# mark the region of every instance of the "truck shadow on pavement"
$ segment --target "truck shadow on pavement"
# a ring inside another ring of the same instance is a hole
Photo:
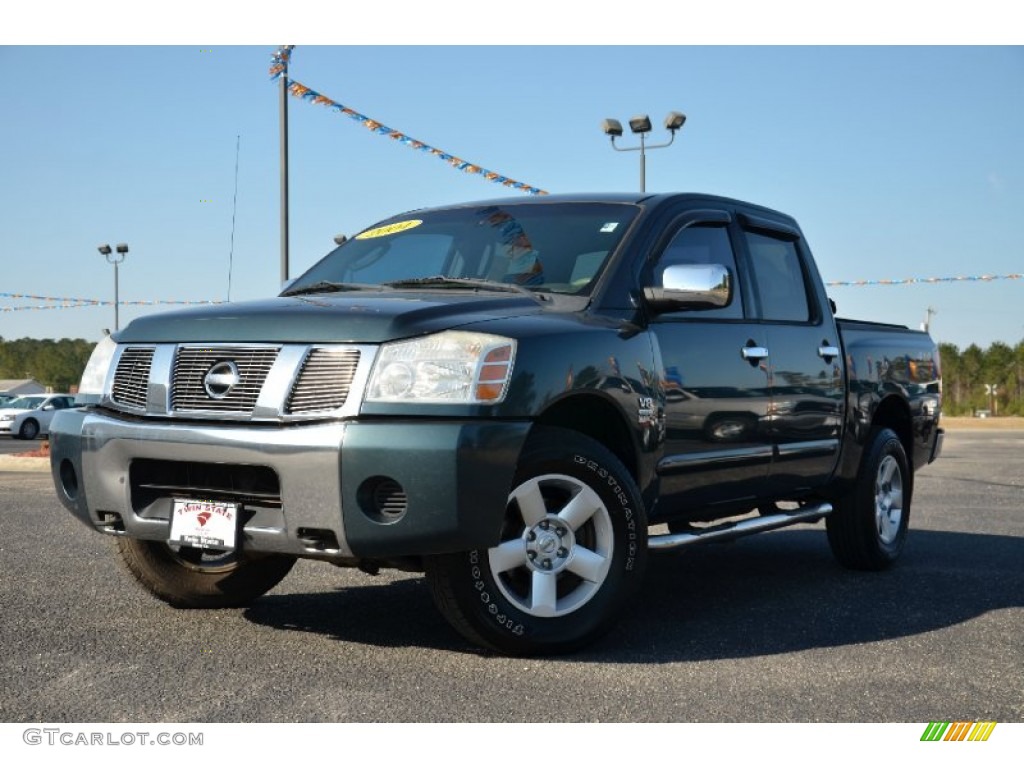
[[[756,657],[894,639],[950,627],[994,610],[1024,606],[1024,537],[912,530],[907,549],[894,569],[878,573],[850,572],[833,561],[822,529],[792,529],[725,544],[711,544],[681,553],[652,556],[643,588],[614,630],[592,646],[566,658],[575,662],[656,663]],[[386,647],[421,647],[489,655],[465,643],[435,610],[424,580],[414,577],[326,593],[265,596],[244,612],[247,619],[261,625],[334,637],[340,641]]]

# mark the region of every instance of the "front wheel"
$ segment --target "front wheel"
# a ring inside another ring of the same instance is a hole
[[[159,541],[117,538],[117,548],[128,571],[152,594],[173,606],[181,608],[223,608],[244,606],[276,586],[287,574],[295,563],[295,558],[281,555],[246,557],[237,551],[227,552],[175,546]]]
[[[825,519],[829,543],[835,557],[844,566],[860,570],[881,570],[891,565],[901,553],[907,536],[911,502],[912,478],[904,449],[897,435],[890,428],[872,430],[854,488],[848,495],[837,501],[835,512]]]
[[[38,422],[33,419],[28,419],[22,424],[18,434],[18,438],[26,440],[34,440],[38,435],[40,430]]]
[[[430,558],[425,567],[435,604],[455,629],[473,643],[512,655],[563,653],[582,647],[608,630],[642,578],[646,557],[646,517],[636,484],[618,459],[600,444],[580,434],[565,429],[545,428],[537,430],[523,451],[506,507],[505,520],[498,546]]]

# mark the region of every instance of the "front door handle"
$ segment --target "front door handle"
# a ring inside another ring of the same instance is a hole
[[[767,348],[758,346],[744,346],[741,350],[742,357],[751,362],[756,362],[768,357],[769,353]]]
[[[828,344],[825,341],[818,349],[818,356],[824,359],[826,363],[831,362],[831,359],[839,356],[840,350],[836,347]]]

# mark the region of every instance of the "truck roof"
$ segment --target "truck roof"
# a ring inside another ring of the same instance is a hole
[[[669,202],[689,200],[742,206],[749,209],[756,210],[792,221],[792,217],[778,210],[739,199],[704,193],[688,192],[657,193],[595,192],[580,192],[530,196],[521,196],[483,199],[435,206],[426,206],[397,214],[401,216],[414,211],[451,209],[499,205],[542,205],[558,203],[608,203],[635,204],[655,208]]]

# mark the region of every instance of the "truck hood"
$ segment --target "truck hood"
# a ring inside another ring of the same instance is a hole
[[[363,292],[332,295],[308,295],[210,306],[156,314],[134,320],[114,338],[121,343],[222,342],[377,343],[416,336],[481,321],[540,313],[540,299],[528,296],[446,290],[442,292],[411,291]]]

